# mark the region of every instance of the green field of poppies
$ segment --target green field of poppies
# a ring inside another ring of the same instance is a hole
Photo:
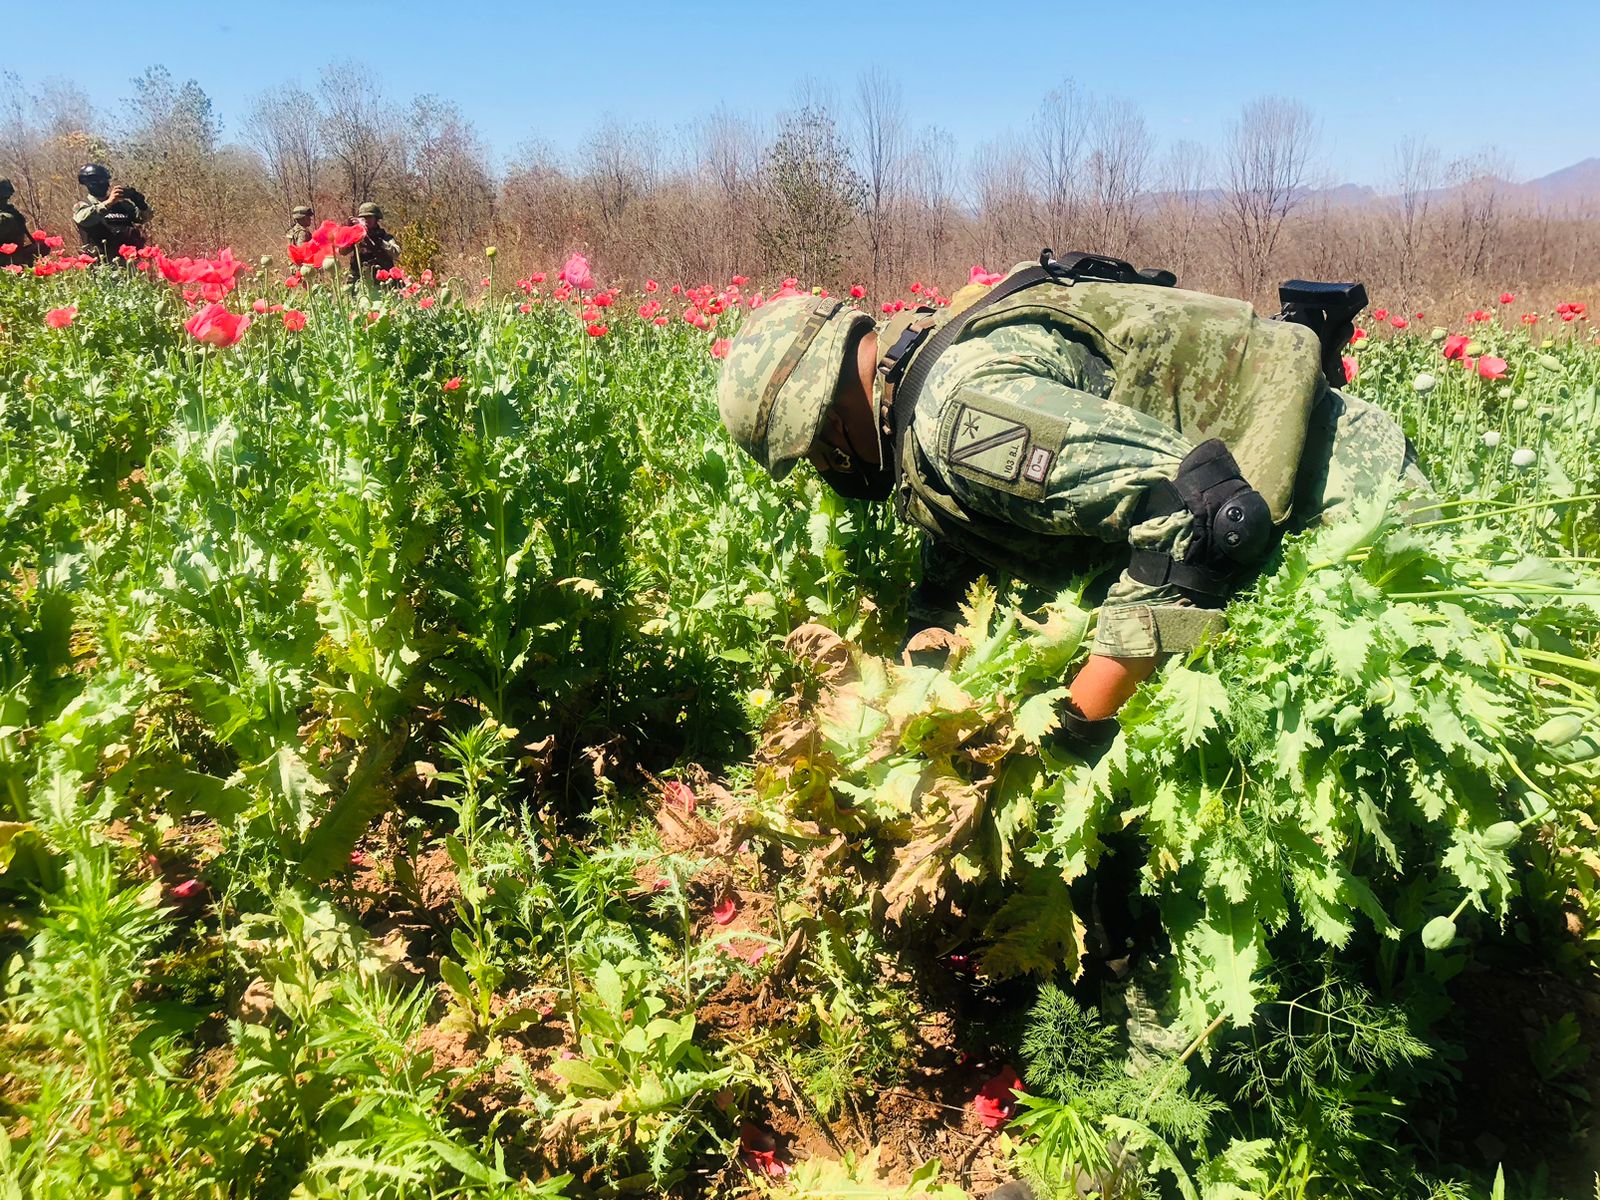
[[[1288,539],[1217,639],[1167,666],[1126,706],[1112,751],[1090,765],[1055,743],[1053,707],[1095,621],[1081,590],[1040,598],[996,578],[975,590],[939,669],[897,658],[917,546],[888,514],[835,498],[804,471],[774,485],[724,437],[712,401],[718,363],[742,313],[801,282],[596,280],[580,258],[525,279],[396,277],[348,290],[332,228],[292,265],[142,254],[95,268],[62,253],[0,281],[0,1197],[977,1196],[1020,1174],[1042,1195],[1233,1197],[1590,1197],[1600,1159],[1590,1122],[1600,1071],[1600,798],[1599,349],[1582,299],[1530,313],[1508,292],[1470,313],[1369,312],[1348,352],[1355,391],[1401,418],[1438,496],[1403,522],[1378,498],[1346,523]],[[1166,997],[1165,1044],[1130,1047],[1117,1022],[1136,997],[1081,974],[1095,878],[1116,867],[1155,922],[1149,976]],[[870,312],[943,298],[921,282],[900,296],[854,296]]]

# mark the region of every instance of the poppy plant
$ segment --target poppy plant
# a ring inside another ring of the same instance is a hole
[[[184,327],[194,337],[205,344],[220,348],[230,347],[238,342],[251,323],[250,317],[232,313],[221,302],[211,302],[194,314]]]
[[[1483,355],[1477,358],[1476,369],[1479,376],[1488,380],[1496,380],[1504,378],[1507,370],[1507,363],[1504,359],[1488,355]]]
[[[852,299],[860,299],[864,298],[866,294],[866,289],[861,285],[855,284],[850,287],[849,292]]]
[[[1461,360],[1465,358],[1468,344],[1470,339],[1463,335],[1451,335],[1444,340],[1442,351],[1444,358],[1451,360]]]
[[[1515,294],[1510,292],[1502,292],[1499,297],[1499,303],[1503,305],[1510,305],[1515,299]]]
[[[292,332],[300,331],[306,326],[307,320],[306,316],[303,312],[293,309],[285,309],[282,314],[282,321],[285,328]]]
[[[9,255],[15,253],[18,247],[17,243],[11,242],[0,243],[0,254]]]
[[[442,388],[446,391],[454,391],[459,389],[462,383],[461,377],[457,376],[452,376],[443,383]]]
[[[592,323],[587,326],[586,331],[591,338],[597,338],[605,336],[608,332],[608,328],[605,324]]]
[[[52,328],[57,329],[66,328],[72,324],[77,312],[76,306],[68,306],[49,310],[45,315],[44,319],[46,324]]]
[[[1380,308],[1373,311],[1372,316],[1375,321],[1381,322],[1387,320],[1389,316],[1388,310],[1384,308]]]

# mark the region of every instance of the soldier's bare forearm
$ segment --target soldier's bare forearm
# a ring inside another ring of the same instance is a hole
[[[1069,693],[1073,705],[1085,719],[1098,720],[1114,715],[1142,682],[1150,676],[1160,664],[1160,656],[1141,658],[1116,658],[1104,655],[1092,654],[1070,684]]]

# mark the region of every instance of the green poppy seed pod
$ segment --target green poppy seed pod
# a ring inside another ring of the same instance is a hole
[[[1542,406],[1536,414],[1540,422],[1549,422],[1555,417],[1555,410],[1549,406]]]
[[[1529,407],[1529,401],[1524,397],[1519,396],[1513,400],[1511,407],[1514,412],[1525,412]]]
[[[1429,334],[1430,340],[1434,342],[1441,342],[1448,336],[1448,332],[1446,328],[1439,326],[1434,326]]]
[[[1442,915],[1431,919],[1422,931],[1421,940],[1428,950],[1441,951],[1449,947],[1456,937],[1456,925],[1453,917]]]
[[[264,269],[270,267],[273,262],[273,258],[269,255],[262,255],[259,260],[259,265]]]
[[[1545,353],[1541,353],[1537,360],[1540,366],[1546,369],[1557,371],[1562,370],[1562,364],[1560,360],[1551,354]]]
[[[1483,350],[1481,343],[1475,340],[1470,340],[1465,347],[1465,353],[1470,356],[1477,356],[1482,354]]]
[[[1541,343],[1541,349],[1548,350],[1554,348],[1556,342],[1551,338],[1546,338]]]
[[[1496,448],[1501,444],[1502,438],[1502,434],[1498,431],[1491,430],[1485,432],[1482,436],[1482,441],[1485,447],[1492,449]]]
[[[497,253],[497,248],[493,245],[486,247],[485,252],[487,258],[492,259],[496,257]]]
[[[1490,849],[1502,850],[1507,849],[1516,843],[1521,835],[1521,827],[1516,821],[1505,820],[1492,825],[1481,834],[1481,842]]]
[[[1572,741],[1582,732],[1584,721],[1578,714],[1566,713],[1552,717],[1541,725],[1534,733],[1535,739],[1547,747],[1557,747]]]
[[[1422,372],[1417,375],[1413,382],[1413,389],[1420,394],[1426,394],[1432,391],[1437,386],[1438,380],[1432,373]]]
[[[1516,448],[1511,457],[1511,463],[1514,468],[1525,469],[1533,466],[1536,460],[1536,454],[1531,448]]]

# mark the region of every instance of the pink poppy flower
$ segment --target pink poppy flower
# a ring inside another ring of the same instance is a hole
[[[558,275],[560,281],[580,291],[593,289],[595,283],[588,260],[582,253],[574,252],[565,263]]]
[[[77,312],[76,306],[68,306],[50,310],[45,314],[44,321],[50,327],[56,329],[62,329],[70,326],[73,322]]]

